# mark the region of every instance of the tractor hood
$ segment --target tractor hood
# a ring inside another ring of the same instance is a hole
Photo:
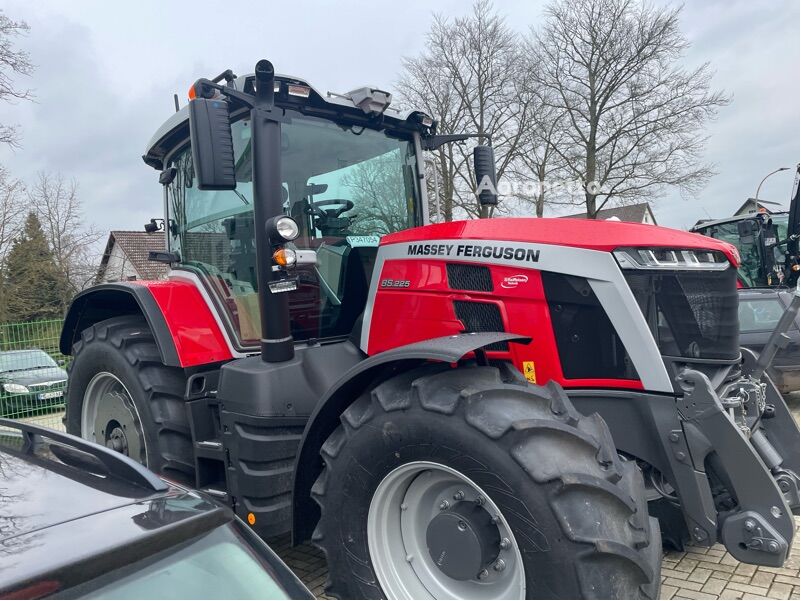
[[[449,239],[470,240],[492,240],[555,245],[609,252],[619,248],[665,248],[721,251],[733,266],[738,266],[740,259],[736,249],[732,244],[704,236],[679,230],[651,225],[624,222],[561,218],[494,218],[434,224],[387,235],[382,238],[381,245]]]

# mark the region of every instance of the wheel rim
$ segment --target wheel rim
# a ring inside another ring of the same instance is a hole
[[[393,470],[380,483],[373,496],[368,513],[367,533],[370,557],[379,582],[388,599],[525,599],[525,574],[521,553],[506,519],[488,494],[458,470],[433,462],[422,461],[405,464]],[[475,569],[476,574],[465,575],[465,565]]]
[[[139,414],[127,389],[116,376],[108,372],[99,372],[90,381],[84,393],[81,415],[81,438],[106,446],[127,456],[146,465],[147,451]]]

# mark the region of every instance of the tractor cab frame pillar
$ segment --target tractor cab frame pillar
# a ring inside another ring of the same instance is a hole
[[[254,216],[256,227],[256,257],[261,328],[260,348],[262,360],[266,362],[280,362],[294,358],[294,346],[290,328],[290,316],[287,294],[272,292],[269,283],[278,277],[273,268],[271,239],[266,229],[268,219],[283,214],[281,164],[281,125],[279,111],[274,104],[274,67],[268,60],[260,60],[255,67],[256,92],[254,105],[251,111],[252,170],[253,176]]]

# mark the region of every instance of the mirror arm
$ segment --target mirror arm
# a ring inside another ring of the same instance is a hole
[[[253,108],[255,104],[255,100],[253,96],[227,86],[221,85],[205,78],[201,78],[196,81],[194,85],[196,96],[199,98],[211,98],[209,90],[215,90],[219,92],[224,96],[229,99],[240,103],[247,108]]]
[[[440,134],[422,138],[421,143],[422,149],[430,151],[435,150],[448,143],[461,142],[465,141],[471,138],[486,139],[489,145],[492,143],[490,134]]]

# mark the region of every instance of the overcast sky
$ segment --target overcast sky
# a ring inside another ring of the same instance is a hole
[[[391,87],[396,81],[402,58],[420,52],[432,10],[448,15],[461,15],[470,8],[466,2],[417,0],[386,4],[351,1],[228,2],[187,2],[29,1],[7,0],[3,3],[6,16],[27,21],[32,31],[17,44],[30,52],[36,72],[18,83],[35,91],[37,102],[0,106],[0,122],[21,124],[23,149],[0,149],[0,163],[28,182],[39,169],[77,179],[88,218],[103,229],[139,229],[149,218],[161,215],[161,192],[156,172],[140,161],[148,139],[173,110],[173,92],[185,103],[187,87],[200,76],[211,77],[229,67],[239,74],[250,72],[257,59],[270,58],[279,72],[303,77],[320,89],[343,92],[364,85]],[[708,128],[709,140],[705,160],[714,163],[718,173],[695,201],[671,193],[653,204],[657,219],[663,225],[686,228],[700,218],[728,216],[755,191],[761,178],[780,165],[794,168],[769,179],[759,196],[787,204],[799,154],[799,0],[688,0],[680,21],[692,45],[684,61],[689,68],[709,60],[716,72],[713,85],[732,94],[733,101]],[[496,6],[514,28],[524,31],[541,21],[544,0],[497,0]]]

